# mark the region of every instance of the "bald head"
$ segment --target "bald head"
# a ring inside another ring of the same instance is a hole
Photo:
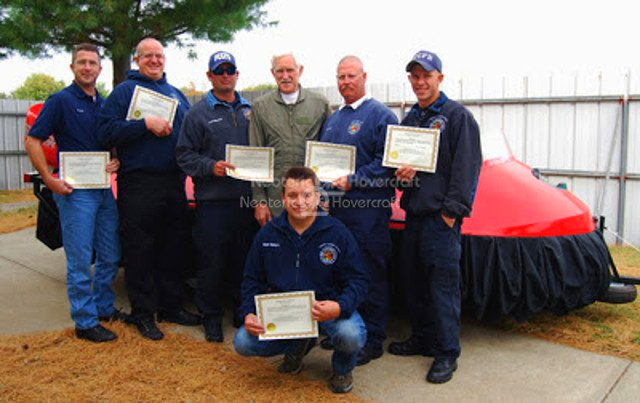
[[[137,44],[134,60],[139,67],[139,73],[155,81],[160,80],[163,76],[165,59],[163,46],[159,41],[153,38],[145,38]]]
[[[337,69],[337,80],[338,88],[344,100],[345,104],[349,105],[357,101],[365,96],[366,72],[364,72],[362,61],[357,56],[349,55],[340,59]]]

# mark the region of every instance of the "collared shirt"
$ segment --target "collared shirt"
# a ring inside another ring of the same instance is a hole
[[[38,117],[29,132],[29,136],[45,140],[53,133],[59,151],[98,151],[106,149],[98,144],[96,133],[98,116],[103,103],[103,98],[98,94],[94,97],[85,93],[74,81],[72,84],[60,91],[50,96],[45,103]]]
[[[359,106],[360,106],[367,100],[372,98],[369,94],[365,94],[365,95],[356,101],[350,104],[342,103],[339,108],[339,110],[341,110],[345,107],[350,106],[353,110],[357,110]]]
[[[298,99],[299,94],[299,90],[296,91],[296,92],[288,94],[283,94],[285,93],[280,92],[280,94],[284,102],[288,105],[295,104]]]

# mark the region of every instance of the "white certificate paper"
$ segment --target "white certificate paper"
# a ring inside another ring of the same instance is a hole
[[[397,125],[388,125],[387,129],[384,153],[382,165],[386,167],[393,167],[397,168],[405,165],[410,166],[418,171],[434,173],[436,171],[440,134],[440,129],[421,128],[401,126]]]
[[[138,120],[152,116],[161,118],[172,124],[175,116],[178,105],[178,100],[164,95],[144,87],[140,86],[136,86],[131,99],[127,115],[126,120]]]
[[[351,175],[355,173],[356,157],[356,147],[349,145],[338,144],[322,142],[308,141],[306,143],[305,166],[311,168],[322,182],[331,182],[341,177]]]
[[[274,148],[270,147],[260,147],[242,146],[226,144],[226,156],[225,161],[237,167],[234,169],[227,169],[227,175],[237,179],[259,182],[274,182]]]
[[[110,159],[110,152],[59,152],[59,177],[77,189],[101,189],[110,188],[110,174],[106,172],[106,166]]]
[[[309,338],[318,336],[318,322],[312,318],[311,310],[315,299],[315,293],[312,289],[311,291],[303,291],[257,295],[254,297],[256,306],[256,311],[259,322],[266,328],[266,333],[259,335],[259,340],[268,340],[298,338]]]

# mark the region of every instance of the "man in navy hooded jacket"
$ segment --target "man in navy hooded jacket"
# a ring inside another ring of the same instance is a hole
[[[117,86],[106,101],[99,118],[98,135],[99,141],[107,148],[115,147],[121,164],[118,173],[118,204],[125,270],[125,279],[131,307],[131,323],[135,324],[142,336],[154,340],[162,339],[163,335],[154,322],[154,313],[158,313],[158,321],[165,321],[188,325],[196,325],[200,322],[198,317],[182,309],[182,300],[180,280],[180,268],[183,263],[189,233],[187,217],[187,205],[184,190],[185,177],[176,163],[175,148],[183,118],[189,107],[189,102],[179,90],[168,83],[164,71],[165,58],[162,44],[153,38],[146,38],[138,44],[134,58],[140,69],[128,71],[127,80]],[[147,116],[141,119],[126,119],[134,91],[137,85],[177,100],[176,114],[172,122],[156,116]]]
[[[366,342],[366,329],[357,309],[366,296],[369,277],[364,267],[357,243],[347,228],[337,220],[317,208],[320,200],[317,178],[311,169],[304,167],[293,167],[288,170],[283,180],[283,204],[286,211],[266,224],[257,234],[247,258],[242,286],[242,299],[241,312],[245,319],[234,340],[234,347],[239,354],[247,356],[272,356],[285,353],[284,362],[277,368],[280,373],[298,374],[303,368],[302,359],[312,346],[311,339],[267,340],[260,341],[257,336],[266,332],[256,315],[254,296],[267,293],[311,290],[315,291],[316,300],[312,308],[312,317],[319,322],[320,331],[328,335],[335,348],[332,359],[333,374],[329,387],[335,393],[346,393],[352,389],[352,371],[355,366],[358,353]]]

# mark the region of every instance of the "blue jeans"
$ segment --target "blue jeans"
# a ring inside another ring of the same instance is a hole
[[[334,373],[338,375],[345,375],[355,369],[358,352],[365,346],[367,334],[364,322],[358,312],[354,312],[348,319],[337,319],[319,323],[319,330],[330,338],[334,346],[334,351],[332,357],[332,368]],[[294,352],[303,340],[299,339],[283,340],[269,340],[261,341],[256,337],[246,332],[244,325],[238,329],[234,339],[234,348],[241,355],[267,357]]]
[[[115,298],[112,283],[118,271],[120,256],[120,247],[118,233],[118,215],[115,201],[111,189],[77,189],[67,196],[53,195],[59,211],[63,241],[67,264],[67,290],[71,311],[71,317],[78,329],[87,329],[99,325],[98,316],[108,316],[116,310],[113,305]],[[96,254],[93,275],[91,271],[92,259],[94,249]]]

